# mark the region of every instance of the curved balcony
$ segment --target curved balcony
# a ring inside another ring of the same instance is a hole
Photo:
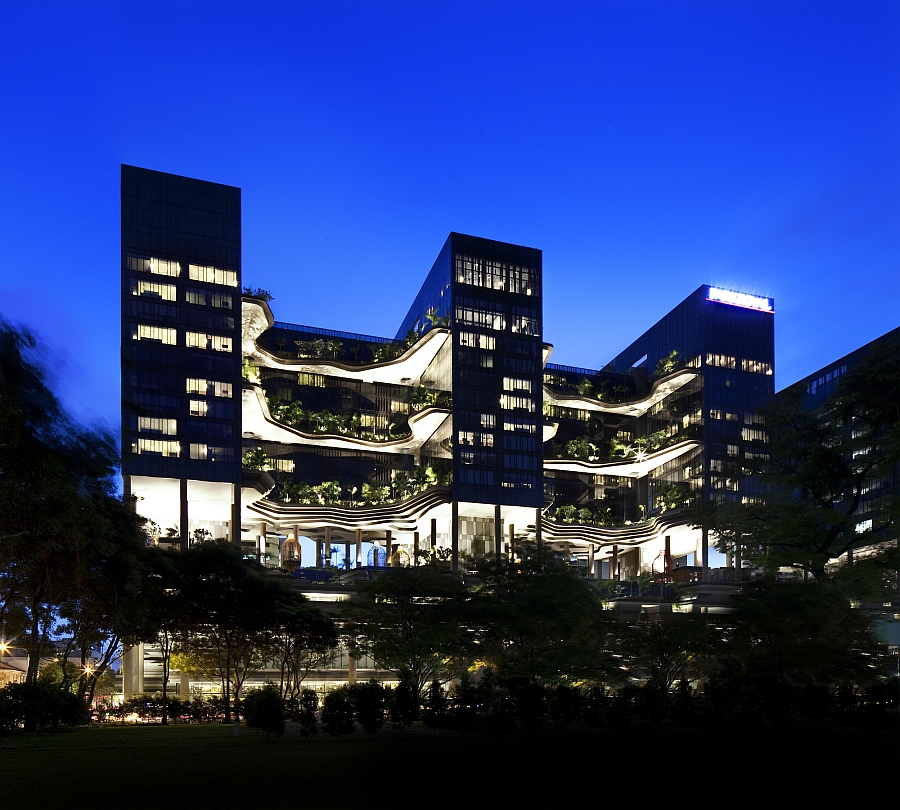
[[[242,390],[243,437],[288,444],[310,445],[337,449],[401,454],[414,452],[438,430],[450,416],[450,411],[444,408],[430,407],[409,417],[410,436],[384,441],[376,441],[338,434],[320,433],[307,433],[283,424],[271,417],[262,387],[245,383]]]
[[[363,529],[370,531],[412,531],[423,516],[435,508],[450,504],[452,489],[447,486],[434,485],[419,493],[398,503],[388,505],[347,507],[337,506],[285,504],[277,501],[261,500],[253,504],[252,510],[272,521],[286,526],[297,525],[308,531],[329,527],[337,530],[352,531]]]
[[[554,438],[558,430],[559,426],[558,422],[545,419],[542,428],[542,441],[545,442],[549,441]]]
[[[544,386],[544,400],[556,406],[591,411],[637,417],[643,415],[654,405],[698,376],[699,372],[691,369],[683,369],[656,380],[647,396],[640,399],[616,403],[607,403],[595,398],[576,395],[561,395]]]
[[[621,549],[637,546],[671,532],[694,532],[694,522],[691,512],[685,508],[669,511],[646,521],[630,525],[613,527],[559,523],[548,520],[542,521],[542,537],[546,542],[557,543],[567,542],[573,544],[603,546],[618,545]]]
[[[257,345],[256,339],[275,322],[267,303],[256,299],[243,299],[242,304],[242,349],[244,357],[250,357],[255,364],[263,367],[288,371],[310,373],[349,379],[363,382],[415,386],[423,383],[422,376],[452,333],[448,328],[432,328],[398,358],[381,362],[362,365],[349,364],[327,358],[309,358],[287,359],[279,357]]]
[[[629,458],[618,461],[594,462],[577,459],[544,459],[544,471],[562,471],[598,475],[606,475],[642,478],[658,467],[676,459],[700,447],[701,443],[695,440],[688,440],[640,457]]]

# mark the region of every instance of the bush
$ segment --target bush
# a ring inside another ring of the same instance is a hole
[[[43,684],[10,684],[0,690],[0,736],[13,733],[21,729],[27,732],[33,732],[49,728],[56,729],[61,725],[66,726],[82,725],[89,722],[89,716],[84,703],[80,698],[68,691],[62,691],[53,685]]]
[[[248,726],[259,730],[265,733],[268,740],[272,733],[283,735],[285,731],[284,706],[278,689],[272,684],[266,684],[261,688],[250,692],[243,701],[242,709],[245,720]]]
[[[345,734],[351,734],[355,727],[353,707],[348,687],[342,686],[328,693],[324,699],[321,719],[324,730],[327,734],[340,737]]]
[[[385,719],[386,699],[385,689],[381,683],[373,679],[368,682],[354,685],[351,689],[351,698],[354,704],[356,720],[369,735],[374,737],[382,727]]]

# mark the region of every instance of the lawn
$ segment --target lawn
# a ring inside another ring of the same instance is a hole
[[[11,808],[56,806],[71,810],[111,805],[123,808],[309,808],[434,808],[476,806],[570,807],[578,799],[597,807],[619,800],[681,804],[678,799],[750,789],[753,794],[794,800],[829,790],[835,775],[863,769],[873,777],[888,779],[900,748],[898,733],[827,727],[746,733],[634,727],[627,732],[547,729],[539,734],[475,735],[464,737],[415,727],[402,733],[386,729],[374,741],[359,732],[343,741],[321,736],[305,742],[294,727],[271,742],[244,727],[238,737],[225,725],[179,725],[175,726],[95,726],[69,732],[0,741],[0,806]]]

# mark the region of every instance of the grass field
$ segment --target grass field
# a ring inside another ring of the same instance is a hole
[[[360,733],[342,741],[320,735],[308,742],[290,725],[286,736],[269,741],[244,727],[238,737],[225,725],[185,726],[100,726],[64,733],[0,740],[0,808],[57,806],[69,810],[113,805],[119,808],[299,808],[305,809],[361,808],[567,807],[583,803],[598,807],[621,801],[683,806],[709,794],[734,798],[747,790],[761,798],[799,800],[829,793],[840,773],[853,780],[865,772],[868,785],[881,776],[887,789],[893,780],[900,739],[898,732],[831,728],[717,732],[635,727],[626,732],[548,729],[538,734],[478,735],[462,737],[415,727],[402,733],[386,729],[373,740]]]

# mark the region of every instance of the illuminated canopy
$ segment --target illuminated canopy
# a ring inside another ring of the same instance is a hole
[[[774,313],[774,303],[773,299],[724,289],[710,286],[707,299],[709,300],[726,304],[770,313]]]

